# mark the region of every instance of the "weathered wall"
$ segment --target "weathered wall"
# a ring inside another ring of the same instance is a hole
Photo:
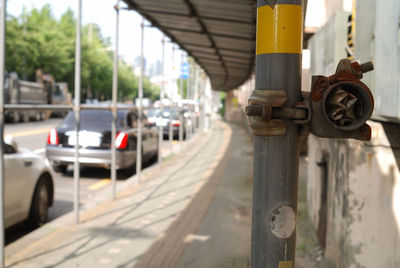
[[[326,244],[325,255],[325,260],[322,267],[349,268],[356,267],[375,268],[380,267],[391,268],[400,267],[400,171],[400,125],[395,124],[371,122],[373,129],[373,137],[371,142],[365,142],[341,140],[332,140],[310,137],[309,146],[308,187],[308,195],[309,213],[317,231],[323,222],[321,210],[322,189],[324,174],[327,178]],[[324,170],[323,159],[326,163],[326,174]]]

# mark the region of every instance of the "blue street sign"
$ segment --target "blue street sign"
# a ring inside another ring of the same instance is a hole
[[[189,78],[190,70],[189,64],[188,62],[184,62],[182,63],[181,64],[181,69],[180,78],[187,79]]]

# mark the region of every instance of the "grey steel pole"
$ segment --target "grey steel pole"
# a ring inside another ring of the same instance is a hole
[[[179,129],[179,148],[180,152],[182,150],[183,134],[183,123],[184,125],[183,118],[183,113],[182,115],[183,110],[182,109],[183,107],[181,106],[179,110],[179,122],[180,120]],[[180,98],[181,100],[184,99],[183,79],[182,71],[181,69],[180,82]],[[182,70],[182,65],[184,60],[184,56],[182,51],[181,54],[181,68]],[[181,104],[182,106],[182,101]]]
[[[114,58],[113,75],[112,98],[112,119],[111,154],[111,170],[112,192],[112,199],[116,199],[116,179],[117,175],[116,166],[116,147],[115,143],[116,137],[117,107],[118,79],[118,72],[119,54],[118,56],[119,50],[119,6],[120,0],[117,0],[117,4],[115,5],[116,17],[116,26],[115,47]]]
[[[165,91],[165,38],[163,35],[162,42],[162,85],[160,95],[160,108],[161,112],[160,113],[159,132],[158,152],[158,164],[161,165],[162,161],[162,155],[163,135],[163,115],[162,117],[163,111],[163,102]]]
[[[195,71],[194,76],[195,74],[194,81],[194,90],[193,88],[194,99],[196,100],[195,109],[196,111],[198,108],[198,91],[199,73],[199,68],[197,64],[195,64]],[[198,127],[198,123],[199,119],[196,113],[195,119],[193,131],[194,132],[196,131]]]
[[[74,108],[76,121],[75,128],[76,139],[75,148],[74,177],[74,205],[75,223],[78,224],[79,222],[79,191],[80,193],[79,184],[80,173],[79,160],[79,142],[80,120],[80,106],[81,68],[81,20],[82,0],[78,0],[78,11],[77,15],[76,36],[75,59],[75,86],[74,90],[75,100],[75,106]]]
[[[192,88],[191,84],[192,80],[191,77],[191,73],[190,69],[191,71],[190,63],[188,59],[188,58],[187,56],[187,61],[189,65],[189,72],[187,82],[186,90],[187,92],[186,97],[187,99],[191,99],[193,98],[192,91],[191,92]]]
[[[254,174],[252,220],[251,257],[251,268],[275,268],[280,267],[291,268],[295,266],[296,226],[299,153],[299,126],[288,120],[282,120],[287,127],[286,132],[275,134],[280,136],[263,135],[254,137]],[[287,99],[283,107],[292,107],[301,97],[301,70],[302,9],[302,0],[284,0],[270,1],[258,0],[256,64],[256,81],[253,96],[264,96],[278,93],[284,91]]]
[[[200,90],[200,130],[201,132],[205,132],[206,130],[205,113],[206,93],[205,95],[205,86],[204,84]]]
[[[173,137],[172,120],[173,100],[173,92],[174,82],[175,84],[174,77],[173,79],[174,74],[172,74],[172,86],[170,94],[170,108],[169,133],[169,139],[170,155],[173,155]],[[174,60],[175,48],[172,44],[172,66],[174,66]]]
[[[136,173],[137,177],[140,182],[141,177],[142,157],[142,109],[143,87],[143,75],[144,71],[143,67],[144,55],[144,19],[142,19],[141,28],[141,46],[140,67],[140,73],[139,82],[138,97],[139,101],[138,105],[138,109],[137,136],[137,142]]]
[[[6,0],[2,0],[1,8],[0,27],[0,90],[0,136],[3,143],[4,137],[4,122],[5,124],[4,115],[4,95],[5,73],[5,42],[6,20]],[[1,247],[0,254],[0,262],[1,268],[5,266],[4,248],[5,242],[5,238],[4,207],[5,200],[4,196],[5,194],[4,187],[5,183],[4,182],[4,157],[3,146],[0,146],[0,209],[0,247]]]

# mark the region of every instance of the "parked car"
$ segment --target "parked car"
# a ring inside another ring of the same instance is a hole
[[[173,138],[178,139],[179,137],[179,129],[181,124],[182,124],[183,136],[184,140],[186,136],[186,128],[187,122],[183,116],[183,118],[182,122],[180,119],[179,113],[178,109],[174,108],[165,108],[161,113],[162,120],[161,121],[163,125],[163,133],[164,137],[168,137],[169,135],[169,128],[170,124],[172,126],[172,130]]]
[[[161,114],[161,109],[157,108],[153,108],[145,111],[147,118],[147,120],[151,123],[156,124],[154,125],[160,126],[161,122],[160,120]]]
[[[19,222],[26,221],[31,227],[38,227],[47,221],[48,213],[48,208],[53,205],[54,195],[54,189],[53,172],[47,160],[27,149],[19,148],[11,136],[6,136],[3,143],[4,153],[4,157],[5,199],[5,227],[7,228]]]
[[[111,138],[112,116],[111,111],[103,110],[82,110],[80,114],[80,123],[79,140],[80,150],[79,162],[81,166],[111,168]],[[61,124],[57,127],[50,130],[47,141],[46,150],[46,154],[55,171],[60,172],[65,172],[68,165],[75,163],[75,146],[76,142],[75,121],[75,117],[74,112],[70,111]],[[136,162],[137,120],[137,110],[121,110],[117,112],[117,134],[115,142],[116,148],[116,165],[117,169],[124,169],[131,168]],[[152,124],[148,122],[146,117],[142,114],[142,162],[157,157],[158,149],[158,133],[156,127]]]

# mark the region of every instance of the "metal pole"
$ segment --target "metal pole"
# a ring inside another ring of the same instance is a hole
[[[116,166],[116,148],[115,144],[116,136],[117,109],[117,102],[118,80],[118,74],[119,50],[119,5],[120,1],[118,0],[114,8],[116,12],[116,33],[114,58],[113,75],[112,98],[112,119],[111,154],[111,169],[112,191],[112,199],[116,199],[116,179],[117,175]]]
[[[191,71],[190,62],[189,64],[189,73],[187,81],[187,99],[192,100],[193,98],[191,82],[192,83],[191,75]],[[186,140],[190,139],[191,137],[191,132],[192,122],[191,118],[192,114],[190,110],[189,111],[190,117],[189,117],[186,119],[188,123],[190,120],[190,124],[189,128],[187,123],[186,125],[185,131],[186,135]],[[189,60],[188,61],[189,63]]]
[[[289,268],[295,267],[296,225],[298,178],[299,152],[299,127],[290,120],[282,120],[287,127],[286,132],[280,136],[254,136],[254,174],[252,220],[251,257],[251,268],[273,268],[282,267]],[[258,0],[256,64],[256,75],[255,92],[262,92],[258,95],[261,99],[267,94],[277,94],[278,90],[284,91],[287,97],[284,107],[291,107],[300,100],[301,92],[301,73],[302,5],[303,1],[299,0],[288,1],[284,0],[270,1]]]
[[[141,46],[140,67],[140,73],[139,82],[138,97],[139,101],[138,105],[138,109],[137,136],[137,151],[136,172],[138,180],[140,181],[141,177],[142,157],[142,109],[143,87],[143,75],[144,71],[143,67],[144,55],[144,19],[142,19],[141,28]]]
[[[183,134],[183,123],[184,125],[183,118],[183,113],[182,107],[183,109],[182,102],[181,101],[181,106],[179,110],[179,122],[180,120],[179,129],[179,148],[180,152],[182,150]],[[183,79],[182,71],[181,69],[180,80],[180,98],[181,100],[184,99]],[[181,53],[181,62],[180,66],[182,69],[183,60],[184,62],[184,56],[182,51]]]
[[[206,96],[205,91],[206,89],[204,84],[203,84],[199,94],[200,94],[200,130],[201,132],[205,132],[206,131],[205,114],[205,110]]]
[[[0,27],[0,83],[0,136],[3,143],[4,137],[4,97],[5,63],[5,42],[6,20],[6,0],[2,0],[1,8]],[[1,247],[0,254],[0,262],[1,268],[5,266],[4,248],[5,242],[5,234],[4,232],[5,228],[4,221],[4,205],[5,201],[4,194],[5,194],[4,189],[4,173],[4,163],[3,146],[0,146],[0,209],[0,246]]]
[[[75,60],[75,90],[74,88],[75,105],[74,109],[76,122],[75,127],[76,140],[75,149],[74,175],[74,201],[75,223],[78,224],[79,222],[79,191],[80,193],[79,184],[80,173],[79,164],[79,141],[80,119],[80,101],[81,71],[81,20],[82,0],[78,0],[78,12],[77,16],[76,37]]]
[[[197,64],[196,63],[194,69],[195,67],[194,87],[193,91],[194,95],[194,99],[196,100],[195,108],[195,112],[198,108],[198,91],[199,73],[199,68]],[[198,120],[198,117],[196,113],[193,131],[195,132],[197,130],[199,118]]]
[[[165,91],[165,38],[163,35],[162,42],[162,84],[160,96],[160,111],[159,132],[158,152],[158,164],[161,165],[162,161],[162,155],[163,135],[163,102]]]
[[[169,133],[169,141],[170,151],[170,155],[173,155],[173,136],[172,121],[173,99],[173,90],[175,85],[173,75],[174,77],[174,73],[172,73],[172,79],[170,97],[170,108]],[[172,44],[172,67],[174,67],[174,60],[175,48]]]

